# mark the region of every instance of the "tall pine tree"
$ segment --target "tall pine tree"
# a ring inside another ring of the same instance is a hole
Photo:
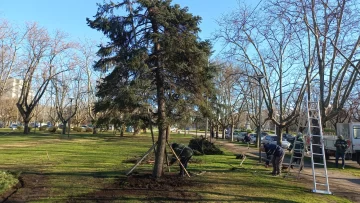
[[[208,58],[210,54],[210,43],[206,41],[200,41],[197,35],[200,30],[198,26],[201,18],[190,14],[187,8],[182,8],[178,5],[172,5],[170,0],[139,0],[135,1],[125,0],[118,3],[111,2],[100,5],[94,20],[87,19],[88,25],[93,28],[102,32],[110,39],[106,45],[101,45],[98,54],[101,59],[95,63],[95,69],[112,71],[101,83],[98,87],[98,94],[100,101],[120,108],[132,109],[146,105],[152,106],[156,109],[157,123],[159,131],[158,140],[153,176],[157,178],[162,176],[166,142],[166,129],[170,121],[170,112],[176,112],[176,108],[183,108],[184,100],[187,100],[189,105],[201,100],[211,85],[211,70],[208,65]],[[170,105],[173,110],[169,111]]]

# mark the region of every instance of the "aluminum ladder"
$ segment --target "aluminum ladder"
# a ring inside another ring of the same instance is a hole
[[[316,193],[325,194],[331,194],[329,186],[328,175],[325,156],[325,151],[324,146],[322,125],[321,120],[320,108],[318,100],[316,101],[309,101],[307,98],[307,106],[306,104],[307,110],[307,133],[309,141],[311,160],[312,171],[313,179],[313,188],[312,192]],[[320,149],[314,153],[314,147]]]

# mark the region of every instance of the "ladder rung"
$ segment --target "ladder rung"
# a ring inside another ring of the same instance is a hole
[[[308,103],[319,103],[316,101],[308,101]]]
[[[324,178],[325,176],[325,174],[323,173],[316,173],[315,171],[315,175],[323,175]]]
[[[319,120],[319,118],[317,117],[309,117],[309,119],[314,119]]]
[[[321,144],[311,144],[314,146],[324,146]]]
[[[293,158],[301,158],[303,157],[293,156]]]
[[[315,153],[311,153],[314,155],[322,155],[324,154]]]
[[[315,165],[325,165],[322,163],[312,163]]]
[[[313,137],[322,137],[322,135],[310,135]]]
[[[320,128],[320,126],[309,126],[312,128]]]

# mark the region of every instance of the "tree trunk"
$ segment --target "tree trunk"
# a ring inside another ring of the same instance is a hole
[[[233,137],[234,133],[234,125],[232,122],[231,127],[231,136],[230,134],[231,138],[231,141],[234,141]]]
[[[30,130],[29,125],[30,119],[28,118],[24,118],[24,134],[29,134]]]
[[[283,129],[281,125],[277,126],[276,125],[278,141],[277,144],[280,146],[282,146],[282,129]]]
[[[160,70],[158,70],[157,73],[157,85],[158,107],[158,126],[159,132],[158,143],[158,147],[156,151],[155,164],[154,163],[153,177],[158,178],[162,176],[163,172],[163,166],[165,154],[166,140],[166,130],[167,126],[166,122],[165,105],[165,100],[163,82]]]
[[[66,134],[67,122],[68,121],[63,121],[62,125],[63,123],[62,134],[65,135]]]
[[[123,137],[124,135],[125,128],[125,124],[122,124],[120,130],[120,136]]]
[[[165,96],[163,68],[162,69],[160,58],[159,60],[159,55],[155,63],[157,68],[155,72],[156,74],[157,99],[158,105],[158,124],[159,134],[157,143],[158,145],[155,156],[155,162],[153,172],[153,177],[158,178],[162,176],[163,172],[163,167],[165,154],[166,142],[166,127],[169,125],[166,123],[165,102]],[[160,51],[160,44],[157,37],[154,37],[154,43],[155,53],[158,55]],[[155,19],[151,19],[152,23],[153,32],[156,33],[158,32],[158,24]]]

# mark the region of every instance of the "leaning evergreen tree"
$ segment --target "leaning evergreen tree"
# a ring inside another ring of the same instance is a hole
[[[150,106],[156,114],[156,121],[159,131],[153,176],[157,178],[162,176],[166,142],[166,129],[169,124],[168,105],[176,107],[176,102],[182,102],[187,99],[190,104],[201,99],[211,85],[211,70],[207,65],[210,52],[210,44],[206,41],[200,41],[197,35],[200,30],[198,26],[201,18],[188,13],[188,8],[182,8],[178,5],[171,5],[171,0],[141,0],[133,1],[125,0],[119,3],[105,3],[99,6],[98,11],[93,20],[87,19],[88,25],[93,28],[102,32],[110,39],[106,45],[101,45],[98,54],[100,58],[93,67],[96,69],[106,71],[110,69],[113,71],[98,85],[98,96],[102,102],[107,101],[109,107],[114,106],[130,109],[134,109],[146,106]]]

